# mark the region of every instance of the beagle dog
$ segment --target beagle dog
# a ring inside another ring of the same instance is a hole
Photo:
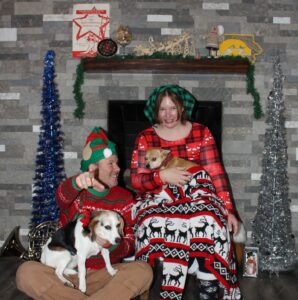
[[[56,269],[55,273],[62,282],[70,287],[74,287],[73,283],[66,279],[63,275],[72,275],[78,273],[79,280],[79,290],[86,293],[86,270],[85,263],[86,259],[101,252],[106,265],[107,270],[113,277],[118,271],[113,268],[110,261],[109,250],[100,246],[99,241],[106,240],[112,245],[119,244],[123,235],[124,221],[122,217],[114,211],[103,210],[92,212],[87,218],[87,223],[85,217],[70,222],[56,232],[48,240],[42,248],[41,259],[42,263]],[[78,272],[73,269],[78,266]]]

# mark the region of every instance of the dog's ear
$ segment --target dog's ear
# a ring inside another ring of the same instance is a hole
[[[90,220],[91,220],[98,216],[102,213],[102,210],[93,210],[91,213]]]
[[[94,219],[94,217],[90,222],[88,227],[91,241],[95,241],[96,239],[96,235],[95,230],[96,226],[98,223],[99,222],[98,219]]]
[[[91,241],[95,241],[96,239],[96,235],[95,231],[96,225],[97,225],[99,221],[96,217],[101,215],[104,212],[102,211],[96,210],[91,213],[90,221],[88,227]]]
[[[167,156],[170,152],[170,150],[162,149],[161,152],[162,157],[165,157],[163,158],[167,157]]]
[[[124,219],[122,218],[123,217],[118,214],[118,218],[120,222],[119,233],[123,238],[124,234],[124,224],[125,226]]]

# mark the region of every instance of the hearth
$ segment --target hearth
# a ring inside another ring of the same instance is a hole
[[[134,145],[135,138],[140,131],[150,126],[150,124],[147,120],[143,112],[146,101],[142,100],[110,100],[108,103],[108,132],[110,139],[116,143],[119,157],[119,164],[122,170],[126,170],[130,165],[131,155]],[[222,117],[222,102],[218,101],[198,101],[192,116],[192,120],[206,125],[212,133],[216,141],[221,156]]]

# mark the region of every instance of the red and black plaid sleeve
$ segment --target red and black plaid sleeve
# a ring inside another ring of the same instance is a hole
[[[163,185],[163,183],[160,178],[159,174],[159,170],[155,171],[150,170],[146,168],[145,158],[146,150],[152,148],[161,147],[160,140],[158,136],[154,134],[154,129],[150,128],[145,130],[137,137],[132,155],[131,168],[131,186],[141,192],[144,192],[149,190],[153,190]]]
[[[207,127],[204,127],[201,133],[201,140],[202,140],[200,152],[200,163],[209,174],[216,189],[218,195],[225,203],[228,210],[233,210],[233,203],[232,205],[227,175],[223,167],[218,151],[215,141],[211,133]]]

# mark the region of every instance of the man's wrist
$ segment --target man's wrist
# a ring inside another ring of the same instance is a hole
[[[77,178],[80,174],[78,174],[72,177],[72,185],[75,190],[80,191],[82,190],[77,184],[76,180]]]

